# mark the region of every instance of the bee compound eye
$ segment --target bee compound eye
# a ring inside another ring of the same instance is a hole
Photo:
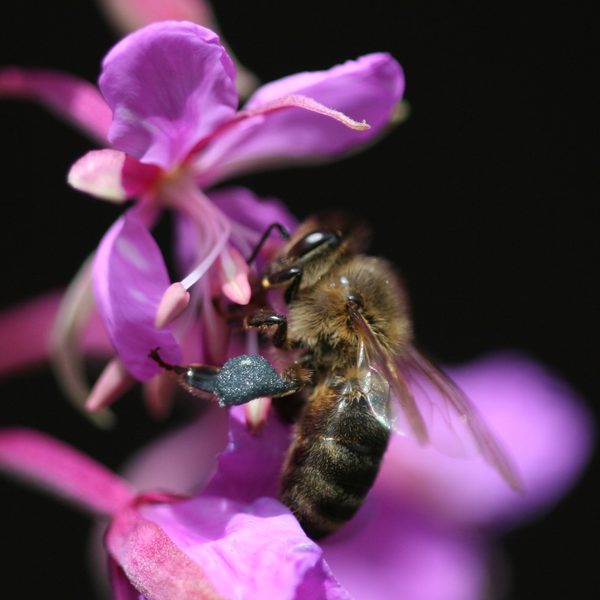
[[[329,247],[334,247],[339,245],[340,237],[337,233],[327,230],[316,230],[311,232],[299,240],[288,252],[288,256],[299,258],[304,256],[317,248],[325,245]]]

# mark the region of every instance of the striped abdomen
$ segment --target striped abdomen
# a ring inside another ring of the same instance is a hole
[[[364,397],[342,398],[333,388],[322,385],[315,390],[305,409],[297,426],[296,434],[284,466],[281,484],[280,499],[295,514],[306,533],[314,540],[333,532],[349,520],[358,510],[376,478],[390,435],[389,430],[378,422],[368,406]]]

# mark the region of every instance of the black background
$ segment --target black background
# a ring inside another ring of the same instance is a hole
[[[351,206],[375,225],[374,253],[388,256],[400,267],[411,290],[417,331],[423,346],[446,363],[467,361],[494,349],[517,348],[540,360],[573,385],[596,411],[598,351],[597,234],[598,160],[592,140],[598,103],[591,96],[598,70],[593,60],[591,2],[551,2],[541,10],[529,3],[433,2],[400,0],[357,4],[221,2],[215,6],[226,38],[242,60],[266,81],[299,71],[325,68],[376,49],[390,51],[404,66],[412,117],[374,148],[340,162],[316,168],[265,173],[239,180],[260,194],[282,197],[300,217],[327,206]],[[0,147],[2,151],[0,309],[51,288],[63,287],[120,211],[67,188],[64,176],[73,161],[93,146],[86,139],[33,104],[4,100],[0,106]],[[3,585],[23,590],[17,597],[93,598],[85,562],[89,518],[2,478],[0,488],[2,506]],[[599,587],[595,557],[597,488],[593,466],[571,495],[547,516],[508,535],[502,543],[513,571],[512,598],[587,598]],[[3,5],[0,63],[52,67],[95,81],[101,57],[117,38],[93,2],[58,0],[54,2]],[[95,430],[64,402],[50,373],[44,369],[2,382],[0,423],[36,427],[67,440],[114,468],[137,446],[171,424],[151,422],[134,393],[116,408],[122,424],[110,434]]]

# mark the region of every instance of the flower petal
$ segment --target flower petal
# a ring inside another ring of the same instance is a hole
[[[146,191],[157,179],[161,171],[153,165],[145,165],[119,151],[110,149],[90,151],[73,164],[68,174],[68,183],[74,188],[100,198],[116,202],[120,202]]]
[[[325,558],[340,582],[356,600],[370,600],[374,598],[406,598],[412,600],[479,600],[485,596],[487,579],[486,550],[480,540],[460,533],[454,528],[445,528],[429,517],[403,510],[402,505],[397,499],[371,496],[354,520],[333,536],[321,541]]]
[[[389,125],[404,90],[404,77],[400,66],[390,55],[379,53],[365,56],[326,71],[298,74],[271,83],[259,88],[245,106],[244,111],[256,111],[285,97],[304,96],[360,122],[364,120],[372,127],[367,131],[355,131],[323,115],[310,111],[291,108],[242,121],[222,133],[202,154],[197,164],[201,184],[213,183],[226,177],[268,166],[320,161],[339,155],[370,141]]]
[[[221,452],[227,443],[228,412],[212,405],[190,424],[167,433],[156,439],[136,453],[127,463],[123,471],[128,481],[132,482],[138,489],[167,489],[179,494],[189,494],[204,486],[207,480],[212,476],[215,466],[217,453]]]
[[[102,514],[113,514],[133,499],[133,492],[127,483],[100,464],[63,443],[48,436],[31,430],[15,428],[0,430],[0,468],[27,479],[41,487],[47,488],[87,510]]]
[[[50,70],[25,69],[16,67],[0,68],[0,97],[21,98],[37,101],[45,105],[59,116],[72,123],[103,145],[108,143],[108,132],[112,116],[111,111],[96,87],[91,84],[70,75]]]
[[[271,223],[280,223],[289,231],[293,231],[299,223],[296,218],[279,199],[271,198],[260,198],[249,189],[242,187],[228,187],[209,192],[209,197],[217,206],[232,222],[232,235],[236,235],[235,225],[238,224],[253,231],[256,242]]]
[[[104,12],[113,23],[117,29],[126,34],[154,22],[167,20],[190,21],[205,26],[218,33],[219,29],[209,2],[201,0],[101,0],[100,4],[104,7]],[[240,95],[247,96],[257,87],[258,81],[255,75],[249,71],[235,59],[230,49],[226,49],[236,65],[237,85]]]
[[[128,36],[113,48],[105,58],[99,86],[115,116],[108,135],[114,146],[144,163],[155,164],[168,171],[181,163],[196,143],[222,122],[234,114],[237,102],[234,80],[235,75],[233,64],[215,34],[209,30],[191,23],[179,22],[165,22],[151,25]]]
[[[272,412],[267,422],[258,435],[254,435],[247,427],[245,421],[245,411],[243,405],[230,409],[229,442],[224,452],[219,455],[217,471],[202,494],[220,496],[244,502],[251,502],[262,496],[277,496],[279,477],[285,453],[290,443],[289,428],[284,426]]]
[[[321,548],[307,537],[289,510],[273,498],[261,498],[249,505],[218,497],[201,497],[179,503],[146,505],[141,508],[142,515],[158,525],[182,551],[205,570],[206,574],[219,593],[228,598],[239,597],[241,592],[245,598],[277,598],[282,600],[298,598],[349,598],[335,580],[323,559]]]
[[[62,297],[62,292],[55,291],[25,302],[18,306],[6,309],[0,314],[0,335],[2,342],[0,349],[0,376],[6,375],[28,369],[41,363],[48,359],[51,345],[51,335]]]
[[[118,564],[132,584],[146,597],[159,600],[185,600],[189,598],[216,599],[220,597],[215,591],[202,568],[180,550],[164,531],[157,525],[142,516],[136,506],[121,511],[113,520],[106,534],[106,544],[113,559]]]
[[[178,343],[169,329],[155,329],[156,313],[162,297],[169,284],[168,274],[158,246],[144,225],[132,209],[117,221],[104,236],[97,251],[93,272],[94,287],[98,307],[118,355],[134,377],[144,381],[159,373],[161,369],[148,356],[151,349],[159,347],[165,361],[180,363],[181,355]]]
[[[71,168],[68,174],[67,181],[72,187],[101,198],[118,202],[126,199],[127,195],[123,186],[121,176],[126,157],[124,153],[113,150],[107,149],[89,152],[77,161]]]
[[[0,314],[0,376],[4,376],[32,368],[51,359],[55,359],[57,321],[60,317],[64,299],[63,293],[57,291],[48,293],[24,302],[17,306],[6,309]],[[84,351],[97,356],[105,356],[113,350],[101,325],[93,319],[86,324],[81,345]]]
[[[575,483],[590,455],[593,438],[593,420],[574,392],[533,361],[514,355],[499,355],[486,358],[451,372],[453,377],[476,404],[483,416],[512,456],[524,480],[525,491],[523,495],[514,493],[484,461],[454,459],[395,436],[386,457],[380,477],[376,485],[399,498],[411,498],[416,505],[453,520],[470,524],[499,526],[532,516],[558,500]]]

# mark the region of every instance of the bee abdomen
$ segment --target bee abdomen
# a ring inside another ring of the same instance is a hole
[[[369,442],[338,436],[316,435],[297,440],[291,450],[283,476],[280,497],[281,501],[288,506],[298,519],[305,532],[313,539],[317,539],[333,532],[349,520],[360,507],[375,479],[389,438],[389,433],[382,428],[378,435]]]

